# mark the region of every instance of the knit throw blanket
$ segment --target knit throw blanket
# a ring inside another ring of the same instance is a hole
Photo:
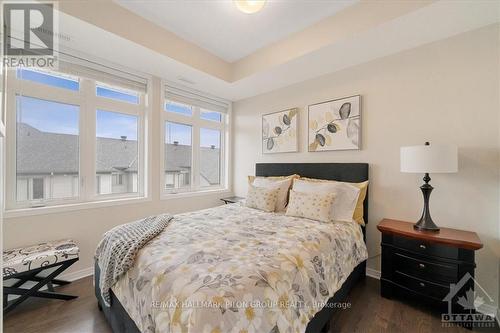
[[[162,232],[164,228],[168,226],[173,217],[169,213],[156,216],[148,217],[134,222],[118,226],[106,232],[97,249],[95,257],[99,264],[100,272],[99,286],[105,305],[110,307],[110,297],[109,290],[118,280],[125,273],[133,266],[137,252],[152,239]]]

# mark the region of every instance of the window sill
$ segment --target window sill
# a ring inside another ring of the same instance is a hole
[[[57,205],[32,208],[9,209],[4,211],[4,218],[10,218],[39,215],[44,215],[72,211],[105,207],[146,202],[151,201],[151,199],[147,197],[136,197],[132,198],[128,197],[126,198],[119,198],[96,201]]]
[[[161,200],[168,200],[194,197],[205,196],[214,194],[225,195],[232,193],[229,189],[225,188],[218,188],[216,189],[210,189],[194,191],[187,191],[175,193],[163,193],[161,196]]]

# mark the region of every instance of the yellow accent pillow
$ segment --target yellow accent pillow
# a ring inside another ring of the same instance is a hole
[[[356,206],[353,216],[353,220],[357,222],[359,224],[363,226],[365,225],[364,216],[364,208],[363,204],[367,194],[367,190],[369,181],[364,181],[366,182],[356,183],[349,183],[359,188],[360,192]]]
[[[254,187],[253,185],[249,185],[246,201],[246,206],[252,208],[262,210],[268,212],[274,212],[275,208],[278,197],[279,188],[272,188]]]
[[[299,192],[292,190],[290,192],[290,198],[286,214],[288,216],[293,216],[306,218],[323,222],[332,222],[332,207],[335,196],[331,193],[317,193]]]

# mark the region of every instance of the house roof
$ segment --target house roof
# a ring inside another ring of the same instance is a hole
[[[79,143],[79,136],[68,134],[59,134],[41,131],[25,123],[17,123],[17,173],[26,175],[33,174],[74,174],[78,172],[79,166],[79,155],[78,151]],[[107,173],[119,171],[128,172],[137,172],[137,141],[106,138],[97,138],[96,153],[96,173]],[[165,171],[170,172],[189,171],[191,167],[191,146],[181,145],[165,144],[165,156],[175,156],[175,158],[166,158]],[[218,167],[220,162],[219,149],[203,148],[201,150],[200,174],[210,184],[219,184],[219,179]]]

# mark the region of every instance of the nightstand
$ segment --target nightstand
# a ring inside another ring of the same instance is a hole
[[[228,197],[219,199],[222,201],[226,204],[232,203],[236,203],[241,201],[245,199],[244,197],[232,196],[234,197]]]
[[[399,296],[435,304],[445,313],[472,313],[457,303],[460,296],[466,296],[465,292],[474,288],[475,250],[481,249],[483,245],[476,233],[448,228],[441,228],[439,232],[418,231],[413,228],[413,223],[388,219],[383,219],[376,228],[382,232],[382,261],[381,284],[381,296],[388,298]]]

